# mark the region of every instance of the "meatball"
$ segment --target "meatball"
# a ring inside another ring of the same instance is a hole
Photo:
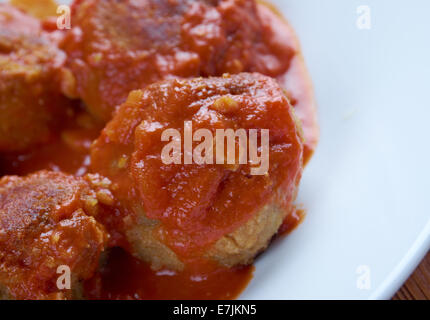
[[[83,297],[81,281],[92,276],[98,267],[101,254],[104,250],[108,237],[103,226],[94,219],[100,209],[96,192],[90,188],[90,183],[82,178],[77,178],[65,174],[46,171],[41,171],[25,177],[11,176],[6,176],[0,179],[0,294],[1,298],[18,299],[74,299]],[[57,271],[60,266],[66,266],[70,268],[71,278],[71,290],[59,289],[57,282],[60,275]]]
[[[72,75],[62,68],[65,61],[65,54],[52,44],[47,34],[43,32],[39,21],[6,4],[0,4],[0,145],[0,152],[20,152],[48,141],[52,134],[55,126],[66,117],[70,107],[70,103],[62,93],[62,87],[66,87],[66,75]]]
[[[291,213],[303,167],[303,144],[300,125],[284,92],[274,79],[258,74],[241,73],[237,75],[225,75],[219,78],[201,78],[185,80],[167,80],[132,92],[92,146],[92,170],[112,180],[112,189],[123,215],[123,231],[127,236],[132,252],[136,257],[150,262],[155,269],[163,267],[179,270],[196,261],[230,266],[250,263],[258,252],[265,248],[285,218]],[[251,154],[253,148],[263,157],[264,151],[269,161],[265,171],[256,172],[257,163]],[[230,143],[218,145],[218,133],[229,131],[239,135]],[[180,136],[172,135],[169,144],[166,136],[178,131]],[[265,141],[263,130],[269,130]],[[168,146],[174,146],[182,148],[169,150]],[[193,142],[185,142],[192,135]],[[249,147],[241,153],[241,146]],[[255,143],[255,139],[262,142],[260,146]],[[198,131],[204,135],[197,138]],[[186,144],[194,150],[185,149]]]
[[[77,92],[86,103],[92,113],[104,120],[110,120],[115,107],[124,102],[131,90],[138,89],[162,79],[177,77],[220,76],[224,73],[257,72],[272,76],[276,76],[285,73],[295,52],[286,41],[266,28],[261,18],[255,1],[247,0],[127,0],[123,1],[107,0],[79,0],[74,3],[72,19],[75,27],[64,40],[64,47],[69,57],[69,64],[77,79]]]

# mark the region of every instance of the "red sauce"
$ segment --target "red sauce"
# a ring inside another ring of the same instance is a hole
[[[79,112],[76,116],[69,118],[62,126],[63,129],[54,136],[49,143],[43,145],[22,153],[7,154],[0,156],[0,174],[5,175],[26,175],[42,169],[46,169],[54,171],[60,171],[81,176],[85,174],[90,163],[89,150],[91,144],[98,136],[102,128],[102,126],[96,122],[87,114],[83,112]]]
[[[107,262],[101,273],[86,282],[85,287],[89,299],[234,299],[244,290],[252,277],[254,266],[235,268],[216,268],[210,265],[204,273],[191,270],[186,270],[180,273],[174,273],[167,271],[154,271],[145,263],[133,257],[122,249],[114,248],[111,253]],[[87,171],[89,155],[88,146],[98,136],[100,128],[95,124],[84,129],[77,119],[89,116],[82,113],[79,117],[74,117],[64,124],[64,130],[57,135],[51,143],[22,154],[5,155],[0,158],[1,175],[10,174],[25,175],[43,169],[49,169],[55,171],[62,171],[82,175]],[[118,245],[127,246],[119,233],[115,232],[115,228],[120,220],[113,211],[111,217],[104,217],[104,222],[111,235],[111,245]],[[70,135],[74,143],[64,137]]]
[[[234,299],[244,290],[252,278],[254,267],[252,266],[229,269],[229,268],[211,268],[203,274],[188,269],[182,273],[177,273],[166,271],[154,271],[145,263],[138,260],[119,248],[114,248],[111,253],[107,262],[101,273],[85,283],[86,292],[89,299]],[[73,149],[58,136],[54,143],[32,151],[24,155],[7,156],[2,158],[2,168],[5,173],[23,175],[44,168],[69,172],[73,173],[79,170],[83,173],[86,169],[85,158],[89,155],[83,150]],[[285,235],[295,229],[302,220],[302,211],[297,210],[298,215],[294,214],[288,216],[279,230],[278,235]],[[86,129],[77,130],[77,137],[82,136],[89,141],[94,138],[94,131]],[[112,242],[117,244],[123,241],[120,235],[113,233]],[[77,127],[76,121],[72,121],[66,127]],[[116,223],[114,217],[107,227]]]
[[[291,103],[294,107],[296,116],[301,120],[305,140],[304,149],[304,164],[306,165],[310,159],[317,145],[319,137],[319,128],[317,123],[316,106],[316,102],[314,96],[312,82],[309,75],[301,52],[300,44],[294,30],[276,9],[274,6],[263,3],[259,5],[260,15],[265,23],[265,27],[270,30],[282,30],[282,32],[278,31],[282,36],[282,40],[287,42],[289,46],[293,49],[295,53],[290,62],[288,70],[284,73],[277,76],[278,80],[287,91]]]
[[[174,299],[233,299],[238,296],[251,280],[254,268],[253,266],[233,268],[223,268],[206,265],[204,273],[192,270],[186,270],[180,273],[166,270],[154,271],[147,264],[136,259],[121,249],[116,248],[111,251],[107,264],[97,276],[84,284],[89,299],[129,300]]]
[[[301,223],[304,220],[306,213],[304,209],[300,209],[296,207],[295,207],[292,212],[291,214],[286,217],[278,231],[277,236],[278,237],[285,236],[295,230]]]
[[[188,266],[181,274],[168,271],[154,271],[146,264],[134,258],[121,249],[115,248],[111,252],[106,265],[101,272],[85,284],[88,297],[92,299],[232,299],[238,296],[252,278],[253,266],[229,269],[216,267],[208,265],[204,266],[197,266],[193,270]],[[47,169],[82,175],[86,172],[89,165],[89,146],[98,136],[102,128],[95,122],[89,121],[90,125],[82,123],[79,119],[88,116],[82,114],[71,119],[63,125],[63,130],[48,144],[24,153],[0,156],[0,175],[11,174],[24,175],[42,169]],[[300,49],[291,28],[280,25],[280,21],[284,23],[280,18],[271,20],[267,28],[275,26],[284,29],[289,40],[296,51],[295,55],[286,74],[279,77],[289,93],[292,103],[295,107],[298,117],[302,120],[304,133],[306,140],[304,159],[305,163],[308,161],[316,145],[318,134],[315,117],[314,99],[310,82],[300,54]],[[294,214],[288,216],[277,234],[283,235],[295,229],[304,216],[303,211],[297,209]],[[269,15],[268,10],[262,9],[263,15]],[[205,269],[204,273],[195,270]]]

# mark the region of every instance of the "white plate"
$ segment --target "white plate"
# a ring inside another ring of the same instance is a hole
[[[430,151],[430,40],[430,21],[428,17],[430,2],[423,0],[370,0],[366,1],[344,0],[273,0],[296,29],[301,41],[304,53],[315,87],[321,131],[321,140],[314,158],[306,169],[301,186],[299,200],[307,209],[307,217],[301,226],[283,241],[279,241],[257,261],[254,279],[240,298],[249,299],[389,299],[411,273],[430,247]],[[370,7],[371,29],[357,29],[357,8],[365,3]]]
[[[357,8],[365,3],[359,0],[272,0],[297,30],[314,84],[319,108],[321,139],[317,152],[305,172],[298,201],[307,207],[307,217],[300,227],[285,239],[278,241],[257,261],[254,279],[242,295],[242,299],[384,299],[391,297],[411,273],[430,247],[430,171],[428,167],[430,163],[429,141],[430,135],[430,60],[429,21],[430,2],[423,0],[369,0],[365,2],[370,8],[371,30],[357,28]]]

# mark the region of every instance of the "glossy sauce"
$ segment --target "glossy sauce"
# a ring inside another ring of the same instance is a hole
[[[176,273],[168,271],[154,271],[145,263],[133,257],[122,249],[114,248],[102,272],[86,283],[85,287],[89,299],[234,299],[244,290],[251,279],[254,271],[254,266],[234,268],[230,269],[209,267],[205,273],[188,270],[181,273]],[[3,174],[13,174],[24,175],[45,168],[56,171],[60,170],[81,175],[87,171],[89,163],[88,147],[90,142],[98,135],[98,128],[96,124],[94,128],[82,128],[77,122],[76,117],[64,126],[68,128],[65,133],[73,132],[76,139],[75,143],[67,143],[60,133],[53,143],[22,155],[7,156],[1,158]],[[296,210],[294,214],[288,215],[278,233],[277,237],[284,236],[296,228],[304,217],[302,210]],[[124,243],[120,235],[112,233],[112,228],[117,222],[113,213],[107,228],[112,234],[111,244],[118,245]]]
[[[88,299],[210,299],[234,299],[245,289],[252,277],[254,266],[249,266],[229,269],[209,266],[204,273],[190,270],[179,273],[168,271],[154,271],[145,263],[133,257],[125,251],[117,247],[112,249],[104,269],[85,284]],[[89,163],[89,144],[98,136],[100,128],[95,123],[93,127],[83,128],[75,116],[64,125],[66,129],[59,133],[52,143],[23,154],[9,155],[0,157],[1,175],[9,174],[24,175],[43,169],[48,169],[82,175],[87,172]],[[105,217],[104,222],[111,235],[111,244],[127,247],[121,235],[116,233],[114,229],[120,220],[113,211],[111,217]],[[81,114],[84,119],[90,115]],[[68,134],[71,139],[64,139]]]
[[[75,115],[67,119],[62,125],[62,129],[53,136],[50,142],[23,153],[19,153],[0,155],[0,174],[5,175],[26,175],[42,169],[46,169],[54,171],[60,171],[81,176],[86,173],[90,164],[89,149],[92,143],[98,136],[102,128],[90,115],[78,109]]]
[[[235,299],[246,286],[252,277],[254,266],[228,269],[206,266],[207,271],[203,274],[192,270],[186,270],[181,273],[174,273],[170,271],[152,271],[147,264],[136,259],[121,249],[114,247],[106,264],[101,272],[85,284],[88,297],[93,299]],[[0,157],[0,175],[13,174],[24,175],[42,169],[48,169],[81,175],[85,174],[90,164],[89,159],[89,147],[93,140],[97,138],[102,128],[94,121],[90,121],[85,125],[78,119],[86,118],[90,116],[80,112],[80,116],[73,117],[63,125],[63,130],[53,139],[51,143],[22,154],[4,155]],[[305,149],[305,163],[309,159],[315,147],[318,136],[318,131],[315,120],[315,111],[311,85],[300,55],[299,50],[296,57],[292,61],[289,70],[281,80],[286,86],[288,91],[293,94],[291,102],[296,107],[296,111],[303,124],[304,134],[307,140],[307,149]],[[302,211],[298,210],[296,214],[288,215],[277,235],[285,235],[296,227],[301,221],[303,217]],[[290,30],[285,28],[292,40],[297,41]],[[298,44],[291,45],[298,50]]]
[[[308,163],[312,156],[316,148],[319,138],[319,129],[317,120],[316,103],[314,95],[312,82],[307,70],[301,50],[299,41],[293,29],[282,15],[273,5],[267,4],[263,1],[260,1],[260,15],[267,19],[266,28],[278,30],[283,30],[283,34],[290,47],[294,49],[295,53],[290,62],[288,70],[284,73],[276,77],[277,79],[285,89],[295,110],[295,114],[300,120],[302,124],[303,133],[305,141],[304,146],[304,166]]]
[[[254,266],[241,267],[228,269],[211,266],[204,266],[205,272],[186,270],[180,273],[167,270],[153,271],[147,264],[136,259],[121,249],[115,247],[112,251],[106,265],[99,274],[84,284],[89,299],[129,300],[174,299],[194,299],[198,300],[211,299],[235,299],[245,288],[252,277]]]
[[[276,238],[282,237],[287,235],[298,227],[305,218],[306,214],[306,213],[305,209],[299,208],[296,205],[292,213],[287,216],[280,227],[276,236]]]
[[[145,263],[135,258],[125,251],[119,248],[115,248],[109,253],[109,257],[101,272],[84,284],[88,299],[101,300],[128,300],[187,299],[195,300],[216,299],[236,299],[245,288],[252,278],[255,269],[253,265],[231,268],[224,268],[213,266],[204,266],[205,272],[201,273],[202,266],[196,266],[196,270],[186,270],[180,273],[167,270],[154,271]],[[294,230],[303,220],[305,216],[305,210],[295,208],[294,212],[287,217],[274,238],[282,238]]]

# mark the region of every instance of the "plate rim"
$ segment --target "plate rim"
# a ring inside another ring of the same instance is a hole
[[[396,266],[376,289],[368,298],[370,300],[388,300],[392,298],[413,273],[422,261],[430,249],[430,218],[409,249]]]

